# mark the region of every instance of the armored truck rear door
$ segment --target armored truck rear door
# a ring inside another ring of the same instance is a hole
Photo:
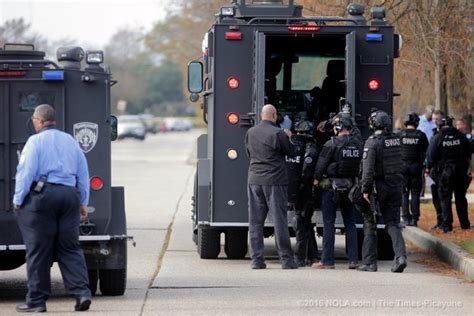
[[[36,106],[45,103],[52,105],[57,110],[57,125],[59,129],[63,129],[64,125],[64,111],[63,107],[64,101],[64,94],[62,82],[46,82],[42,80],[32,79],[0,80],[0,91],[2,91],[2,97],[0,100],[0,110],[3,114],[0,130],[0,155],[2,162],[0,169],[0,245],[21,244],[21,238],[18,231],[12,232],[12,227],[16,227],[16,222],[11,212],[12,208],[12,198],[14,193],[15,185],[14,177],[21,152],[32,130],[32,124],[28,129],[28,122],[31,117]],[[1,232],[5,232],[4,236]]]
[[[346,35],[345,60],[345,69],[346,91],[346,101],[352,108],[352,113],[355,113],[354,108],[356,104],[356,32],[354,31]]]
[[[265,102],[265,60],[266,56],[265,52],[265,34],[259,31],[255,32],[254,51],[254,72],[253,76],[254,80],[253,96],[254,96],[253,100],[254,104],[253,106],[255,115],[255,122],[257,125],[260,120],[260,114],[261,108]]]

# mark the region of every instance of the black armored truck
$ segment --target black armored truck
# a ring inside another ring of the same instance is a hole
[[[385,18],[385,10],[380,7],[371,8],[369,21],[364,17],[365,7],[359,4],[349,4],[346,17],[322,16],[302,16],[303,8],[290,0],[279,1],[271,0],[251,1],[239,0],[221,8],[214,23],[204,37],[202,59],[190,62],[188,66],[188,86],[192,101],[198,101],[201,95],[204,120],[207,124],[207,133],[198,137],[197,166],[193,202],[193,235],[201,258],[215,258],[219,255],[221,233],[225,234],[225,252],[228,258],[244,258],[247,251],[248,218],[247,181],[248,160],[244,146],[244,136],[248,129],[258,123],[262,105],[269,103],[275,105],[285,121],[294,123],[300,119],[309,119],[318,124],[328,120],[331,112],[338,112],[342,104],[348,106],[364,138],[369,136],[368,120],[372,107],[392,114],[394,59],[398,57],[401,39]],[[378,225],[379,231],[379,257],[388,259],[393,256],[389,238],[381,221]],[[319,232],[322,228],[322,212],[316,212],[313,219]],[[266,223],[265,236],[273,235],[271,219]],[[362,217],[356,223],[362,241]],[[338,213],[337,226],[343,229],[342,219]]]
[[[45,59],[45,52],[35,50],[34,45],[16,44],[5,44],[0,51],[0,110],[2,114],[2,122],[0,126],[0,155],[2,163],[0,167],[0,270],[10,270],[21,266],[25,261],[25,248],[13,211],[12,199],[15,189],[15,172],[21,152],[28,138],[34,131],[31,120],[32,114],[36,106],[45,103],[52,105],[57,113],[57,127],[74,136],[87,158],[90,176],[90,199],[88,220],[81,223],[80,232],[80,242],[84,251],[89,271],[90,287],[93,294],[97,292],[98,284],[102,295],[123,295],[126,288],[127,256],[127,235],[123,187],[111,187],[111,141],[117,137],[117,119],[110,114],[110,88],[116,82],[111,79],[111,74],[101,66],[104,57],[102,51],[84,51],[79,47],[68,47],[57,49],[57,62]]]

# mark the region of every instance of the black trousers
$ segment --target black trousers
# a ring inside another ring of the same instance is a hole
[[[296,222],[295,233],[296,237],[295,252],[295,259],[301,262],[312,262],[318,259],[318,249],[313,225],[311,220],[314,212],[314,204],[308,200],[312,199],[311,195],[302,197],[296,204]]]
[[[34,306],[44,305],[50,294],[51,289],[50,270],[54,254],[57,256],[59,266],[66,289],[72,295],[76,297],[90,297],[88,274],[87,268],[83,252],[78,242],[80,217],[79,211],[80,204],[76,188],[66,186],[47,184],[41,193],[32,192],[28,194],[22,207],[17,213],[18,222],[26,248],[26,257],[28,284],[27,303]]]
[[[422,186],[423,181],[422,176],[420,171],[419,175],[406,174],[404,177],[405,182],[404,187],[402,198],[402,216],[403,220],[407,223],[412,220],[418,221],[420,216],[420,197]],[[410,194],[411,196],[411,202],[410,199]]]
[[[382,181],[377,181],[376,186],[378,194],[378,199],[380,211],[385,224],[387,233],[390,235],[393,249],[395,254],[395,259],[406,255],[406,250],[404,240],[401,232],[400,221],[400,211],[402,188],[400,187],[390,187]],[[374,264],[377,260],[377,229],[375,219],[371,212],[364,212],[364,238],[362,250],[362,258],[364,264]]]
[[[443,214],[440,199],[438,191],[438,187],[440,187],[435,183],[431,185],[432,201],[435,208],[436,213],[437,217],[437,224],[438,226],[442,226],[443,224]],[[438,181],[434,179],[432,179],[435,181]]]
[[[249,212],[249,231],[251,258],[253,262],[264,262],[264,224],[269,212],[274,223],[275,234],[275,240],[281,264],[285,265],[293,263],[293,253],[291,245],[288,227],[287,213],[288,195],[288,189],[286,185],[256,185],[248,184],[248,190]]]
[[[452,180],[442,185],[438,186],[438,191],[442,212],[442,227],[449,230],[453,228],[452,198],[453,193],[454,193],[456,209],[461,228],[470,228],[470,223],[468,215],[468,205],[466,197],[466,193],[472,178],[468,178],[467,171],[456,174]]]

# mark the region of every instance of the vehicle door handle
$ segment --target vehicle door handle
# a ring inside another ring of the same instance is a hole
[[[254,119],[256,114],[254,113],[246,113],[248,114],[241,115],[240,118],[240,126],[253,126],[255,123],[255,119]]]

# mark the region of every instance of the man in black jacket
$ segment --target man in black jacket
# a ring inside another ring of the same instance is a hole
[[[395,255],[395,261],[391,272],[403,272],[407,265],[406,251],[400,225],[400,211],[403,181],[403,163],[400,159],[401,155],[401,143],[399,138],[391,132],[391,118],[384,111],[376,111],[371,114],[369,121],[370,126],[374,133],[365,143],[362,161],[362,173],[361,186],[364,199],[371,205],[371,211],[364,213],[364,240],[362,249],[363,265],[358,267],[358,271],[368,271],[373,272],[377,271],[377,239],[375,211],[380,212],[392,241],[393,248]]]
[[[287,212],[288,198],[288,178],[285,157],[295,157],[294,146],[290,143],[291,131],[283,130],[276,126],[277,112],[273,105],[267,104],[262,108],[261,117],[261,122],[248,130],[245,139],[246,150],[250,161],[248,173],[249,226],[250,247],[252,260],[251,269],[262,269],[266,268],[264,260],[264,237],[263,232],[265,220],[269,211],[272,215],[275,232],[275,238],[281,264],[283,269],[297,269],[293,257],[288,228]]]
[[[405,115],[404,120],[405,128],[399,133],[402,149],[402,159],[405,165],[404,180],[404,186],[402,200],[402,217],[405,223],[409,226],[416,226],[420,216],[420,197],[423,181],[423,165],[425,160],[426,152],[428,145],[428,140],[424,132],[417,130],[419,120],[419,116],[414,111]],[[410,192],[411,194],[411,205],[410,202]]]
[[[436,172],[438,178],[436,178],[442,213],[442,228],[444,233],[450,233],[453,229],[453,220],[451,202],[453,191],[455,196],[457,213],[460,223],[462,229],[470,229],[470,224],[467,209],[467,201],[465,196],[467,189],[466,183],[470,183],[469,172],[469,168],[471,156],[469,142],[466,137],[453,126],[453,118],[445,115],[440,121],[439,126],[440,128],[439,133],[433,136],[428,149],[427,160],[427,168]]]

